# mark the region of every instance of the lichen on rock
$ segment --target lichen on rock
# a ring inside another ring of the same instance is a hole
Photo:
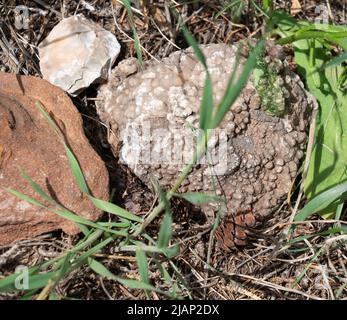
[[[216,193],[226,198],[227,204],[226,217],[237,216],[239,212],[251,212],[257,221],[264,219],[277,207],[291,188],[303,157],[306,144],[309,118],[313,103],[311,96],[306,92],[300,78],[290,70],[281,47],[277,46],[272,42],[267,42],[264,59],[271,65],[276,60],[277,76],[274,85],[280,85],[284,94],[285,112],[281,112],[281,117],[270,115],[262,105],[263,100],[255,86],[253,75],[249,80],[237,100],[226,115],[219,128],[214,131],[210,140],[208,156],[195,165],[193,171],[183,183],[179,191]],[[135,172],[145,183],[150,184],[151,177],[155,177],[164,188],[169,188],[182,169],[190,160],[193,153],[199,126],[199,110],[205,79],[205,70],[194,55],[193,49],[189,49],[175,52],[161,62],[151,61],[147,62],[144,71],[136,70],[136,59],[125,60],[114,69],[109,83],[101,88],[98,97],[97,109],[101,119],[111,125],[115,134],[110,140],[115,154]],[[213,97],[215,106],[222,100],[234,65],[239,73],[247,58],[247,54],[243,54],[237,61],[238,45],[212,44],[202,46],[213,83]],[[203,208],[206,213],[216,209],[211,205]]]
[[[283,65],[284,57],[282,48],[278,45],[271,44],[271,50],[268,50],[268,56],[261,55],[258,59],[257,64],[254,70],[254,85],[261,100],[262,109],[266,111],[271,115],[280,117],[283,116],[286,111],[287,100],[290,96],[288,90],[284,85],[283,74],[280,74],[284,71]]]

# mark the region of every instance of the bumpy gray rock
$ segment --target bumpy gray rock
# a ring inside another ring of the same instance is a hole
[[[215,192],[226,197],[228,205],[227,214],[234,215],[241,211],[252,211],[258,221],[270,215],[281,202],[290,189],[297,173],[306,145],[309,116],[314,102],[305,89],[298,76],[291,71],[286,60],[282,48],[268,41],[264,58],[264,63],[272,75],[276,72],[276,79],[269,83],[267,72],[258,73],[257,85],[252,75],[239,97],[230,110],[213,136],[209,144],[211,148],[210,159],[195,166],[193,171],[180,189],[181,192]],[[180,171],[191,158],[194,144],[194,133],[199,126],[199,110],[205,79],[204,68],[195,57],[192,48],[174,53],[160,63],[150,60],[143,71],[138,70],[134,59],[125,60],[115,68],[108,84],[103,86],[99,91],[98,111],[102,120],[111,125],[114,134],[109,137],[115,153],[145,182],[149,184],[151,177],[155,176],[163,187],[168,188],[172,185]],[[237,45],[213,44],[202,47],[212,77],[215,106],[222,99],[235,62],[240,68],[245,64],[248,49],[246,45],[239,60],[236,63]],[[275,109],[280,116],[274,116],[264,109]],[[271,91],[274,95],[276,101],[271,102]]]

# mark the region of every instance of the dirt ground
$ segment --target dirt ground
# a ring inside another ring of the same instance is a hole
[[[285,200],[283,206],[253,234],[250,244],[243,249],[227,253],[216,250],[212,252],[211,263],[216,271],[206,271],[202,262],[206,260],[206,252],[202,249],[209,240],[210,226],[200,217],[189,215],[180,218],[181,214],[188,211],[179,204],[174,205],[177,225],[175,237],[181,241],[181,252],[175,260],[189,286],[192,297],[198,299],[347,299],[347,247],[332,239],[316,236],[310,239],[311,251],[302,251],[300,246],[285,251],[279,236],[291,213],[291,207]],[[116,1],[71,1],[67,0],[25,1],[0,0],[0,71],[40,76],[37,46],[62,18],[81,13],[115,34],[122,46],[121,54],[115,62],[136,55],[131,28],[125,8]],[[144,59],[161,58],[180,48],[186,48],[187,44],[174,17],[170,14],[169,5],[174,5],[199,43],[231,43],[238,40],[261,35],[264,20],[262,15],[247,0],[239,17],[234,10],[223,10],[230,1],[148,1],[134,1],[135,25],[141,42]],[[114,158],[106,139],[107,131],[96,115],[94,101],[98,87],[92,86],[73,100],[83,117],[85,133],[93,147],[104,160],[110,173],[111,187],[115,203],[130,210],[146,212],[153,206],[154,197],[146,187],[124,166]],[[56,256],[75,244],[79,236],[70,237],[60,231],[16,243],[10,246],[0,247],[0,277],[10,274],[19,265],[31,266]],[[55,291],[61,296],[82,299],[145,299],[145,294],[140,290],[131,290],[113,281],[104,280],[86,268],[80,268],[59,283]],[[346,22],[346,3],[342,1],[301,1],[302,8],[296,17],[308,20],[325,19],[338,25]],[[111,245],[98,256],[113,273],[133,278],[137,273],[134,257],[120,257]],[[29,7],[30,17],[30,29],[20,30],[14,29],[15,9],[19,4]],[[316,219],[297,228],[297,234],[313,234],[326,230],[329,226],[329,222]],[[291,1],[275,1],[278,8],[291,11]],[[317,259],[313,259],[315,246],[324,247]],[[16,299],[17,294],[0,294],[0,299]],[[307,271],[298,285],[292,286],[303,271]],[[153,272],[150,279],[155,279],[159,276]],[[154,300],[163,298],[153,295]],[[296,199],[292,197],[293,205]]]

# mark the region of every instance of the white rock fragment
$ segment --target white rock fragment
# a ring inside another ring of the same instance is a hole
[[[77,15],[62,20],[58,25],[56,25],[48,36],[39,46],[40,66],[43,78],[74,96],[94,82],[99,82],[107,79],[110,73],[112,65],[120,52],[120,45],[115,36],[95,23],[88,20],[82,15]]]

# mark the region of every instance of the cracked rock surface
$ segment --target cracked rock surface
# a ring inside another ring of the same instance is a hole
[[[276,71],[277,77],[274,85],[281,85],[275,89],[277,103],[282,103],[280,116],[274,116],[265,110],[252,76],[238,98],[209,142],[210,150],[209,157],[195,166],[192,172],[180,188],[180,192],[216,192],[227,199],[226,216],[235,216],[240,212],[251,212],[256,221],[260,221],[268,217],[277,208],[291,188],[298,171],[306,146],[310,115],[314,102],[310,95],[306,92],[300,79],[289,67],[282,48],[269,41],[266,46],[265,60],[269,68]],[[109,137],[115,154],[133,170],[148,185],[152,177],[156,178],[163,187],[168,188],[173,184],[180,171],[192,157],[195,133],[199,126],[199,110],[205,79],[204,68],[195,57],[192,48],[187,50],[175,52],[161,62],[149,61],[143,71],[138,70],[135,58],[123,61],[114,69],[109,83],[101,87],[97,106],[99,115],[103,121],[110,124],[114,133]],[[238,73],[245,62],[248,50],[243,50],[240,60],[236,62],[237,45],[211,44],[202,47],[212,77],[215,106],[222,98],[234,65],[239,65]],[[272,98],[267,96],[267,105]],[[210,206],[206,211],[214,208]]]
[[[68,92],[72,95],[78,95],[85,88],[94,82],[106,80],[110,74],[112,65],[120,52],[120,45],[114,35],[97,24],[87,19],[81,14],[61,20],[52,30],[46,39],[39,45],[40,67],[44,79]]]
[[[21,174],[21,169],[50,196],[62,206],[79,215],[91,220],[97,220],[102,214],[80,190],[76,183],[71,171],[62,142],[47,120],[35,105],[39,101],[64,134],[66,141],[78,160],[92,194],[96,197],[107,201],[109,195],[108,184],[108,172],[103,162],[90,145],[84,133],[81,116],[67,95],[60,89],[39,78],[0,73],[0,241],[0,245],[8,244],[14,241],[32,237],[43,233],[61,229],[70,234],[77,234],[80,230],[74,223],[59,216],[43,207],[39,207],[8,193],[2,188],[6,187],[20,192],[57,210],[55,206],[42,200]]]

